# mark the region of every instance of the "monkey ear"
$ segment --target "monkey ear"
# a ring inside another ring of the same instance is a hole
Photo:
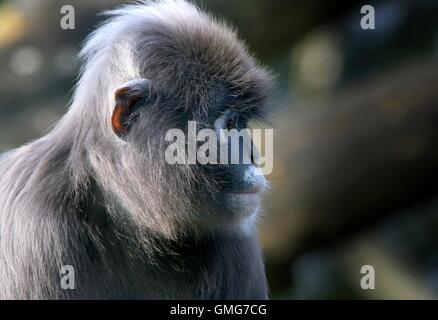
[[[153,88],[151,80],[146,79],[136,79],[123,84],[115,93],[115,105],[112,116],[111,123],[114,132],[120,137],[128,133],[138,114],[139,109],[153,103],[156,99],[156,94]]]

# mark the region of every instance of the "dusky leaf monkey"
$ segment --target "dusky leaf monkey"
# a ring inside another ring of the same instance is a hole
[[[255,174],[254,166],[249,164],[205,166],[195,165],[170,165],[164,161],[166,131],[172,128],[185,129],[189,120],[194,120],[206,127],[216,127],[221,116],[223,125],[243,129],[251,119],[263,118],[272,80],[271,74],[258,64],[238,38],[233,30],[184,0],[160,0],[128,5],[106,13],[108,18],[87,40],[81,53],[83,67],[69,110],[48,134],[33,142],[0,156],[0,298],[10,299],[267,299],[267,284],[255,224],[261,193],[266,184],[265,178]],[[75,273],[75,290],[62,289],[60,269],[66,265],[72,266]]]

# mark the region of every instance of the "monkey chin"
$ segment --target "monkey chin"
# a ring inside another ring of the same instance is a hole
[[[260,206],[261,202],[261,192],[256,193],[226,193],[224,196],[225,203],[226,208],[232,215],[238,219],[243,219],[248,218],[256,214]]]
[[[239,220],[245,220],[246,218],[250,218],[256,215],[261,204],[262,195],[267,187],[267,182],[264,176],[258,175],[260,176],[254,175],[255,171],[252,167],[245,175],[245,178],[241,188],[224,193],[224,205],[231,215]]]

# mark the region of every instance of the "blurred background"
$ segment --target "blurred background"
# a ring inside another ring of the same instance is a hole
[[[438,2],[434,0],[352,1],[345,2],[314,0],[301,1],[279,0],[202,0],[201,6],[233,23],[260,60],[273,69],[278,78],[277,92],[271,102],[275,129],[274,170],[271,176],[272,190],[266,196],[261,227],[261,234],[272,298],[282,299],[438,299]],[[66,111],[78,70],[77,54],[83,41],[100,19],[96,13],[127,2],[119,0],[78,0],[67,2],[60,0],[0,0],[0,152],[10,149],[43,135]],[[60,29],[60,8],[66,4],[74,5],[76,13],[76,30]],[[375,30],[361,30],[361,5],[374,5],[376,15]],[[375,290],[363,290],[360,285],[362,265],[372,265],[375,269]]]

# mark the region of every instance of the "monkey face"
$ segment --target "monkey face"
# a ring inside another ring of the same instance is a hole
[[[260,205],[260,201],[261,195],[267,186],[267,182],[265,178],[254,162],[254,158],[258,156],[257,150],[251,139],[250,133],[247,129],[247,119],[242,119],[237,112],[228,110],[215,121],[215,131],[219,138],[219,154],[218,165],[208,167],[207,171],[211,176],[211,178],[219,181],[222,202],[221,205],[227,211],[229,215],[240,219],[250,217],[257,211]]]
[[[229,107],[219,108],[206,115],[200,113],[179,111],[179,117],[169,109],[167,118],[162,116],[163,108],[169,108],[169,99],[161,96],[159,91],[151,80],[144,79],[129,82],[116,91],[116,104],[112,118],[113,132],[124,141],[128,151],[133,147],[144,161],[142,174],[149,180],[149,168],[156,168],[153,174],[156,178],[154,188],[158,191],[155,200],[160,199],[160,209],[168,211],[189,211],[198,223],[209,228],[213,226],[221,228],[225,225],[234,226],[249,220],[259,209],[261,196],[268,183],[254,162],[258,154],[251,138],[251,133],[247,128],[250,115]],[[172,198],[172,203],[166,200],[166,190]]]

